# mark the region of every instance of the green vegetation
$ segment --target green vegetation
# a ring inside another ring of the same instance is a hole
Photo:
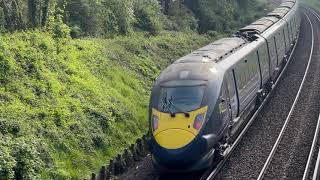
[[[104,40],[100,39],[78,40],[65,39],[58,51],[56,41],[50,34],[37,31],[8,34],[0,37],[1,60],[0,77],[1,86],[0,91],[0,135],[2,140],[0,146],[2,152],[7,152],[0,155],[0,174],[6,177],[21,177],[33,179],[39,175],[50,178],[55,177],[59,178],[78,177],[93,170],[121,151],[125,147],[132,143],[147,130],[147,110],[150,86],[152,82],[159,72],[168,62],[189,52],[207,43],[209,38],[195,34],[173,33],[163,33],[146,39],[142,34],[136,34],[132,37],[120,37]]]
[[[268,7],[264,1],[232,0],[179,0],[175,1],[167,0],[103,0],[96,1],[84,0],[61,0],[57,1],[47,0],[2,0],[0,6],[0,85],[0,179],[80,179],[95,171],[148,131],[147,110],[151,85],[161,70],[178,58],[210,42],[263,15]]]
[[[119,35],[127,35],[133,32],[142,31],[151,33],[153,35],[157,34],[164,30],[173,31],[197,31],[201,33],[206,33],[210,31],[219,32],[230,32],[234,30],[238,27],[251,22],[267,12],[271,8],[265,0],[23,0],[1,0],[0,5],[0,14],[1,30],[4,32],[34,28],[45,28],[50,25],[51,17],[63,16],[63,20],[71,29],[71,35],[73,38],[90,36],[91,37],[111,37]]]

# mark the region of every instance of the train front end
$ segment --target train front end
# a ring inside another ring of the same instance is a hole
[[[216,101],[219,93],[211,89],[219,90],[219,86],[216,82],[220,80],[215,73],[217,73],[216,69],[207,64],[196,65],[192,63],[174,64],[168,67],[160,76],[157,80],[152,91],[149,114],[150,130],[151,134],[150,141],[150,145],[153,163],[156,169],[164,171],[190,171],[203,169],[209,167],[215,153],[214,146],[218,140],[218,136],[211,127],[210,122],[214,115]],[[195,69],[196,66],[200,69]]]

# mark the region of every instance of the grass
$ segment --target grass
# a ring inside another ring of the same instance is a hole
[[[31,31],[27,32],[19,32],[0,36],[0,139],[0,151],[5,153],[0,154],[0,179],[22,178],[27,179],[79,179],[84,178],[92,172],[96,172],[100,166],[107,163],[109,159],[122,152],[125,147],[132,143],[147,131],[147,110],[150,90],[152,82],[163,68],[174,60],[208,43],[212,38],[194,33],[164,32],[157,36],[147,36],[141,33],[126,37],[117,37],[113,39],[90,39],[74,40],[70,39],[56,40],[50,34],[38,31]]]

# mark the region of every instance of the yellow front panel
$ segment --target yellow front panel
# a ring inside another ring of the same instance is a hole
[[[177,149],[183,147],[191,142],[195,137],[193,134],[188,131],[187,131],[180,129],[171,129],[163,131],[155,136],[155,138],[158,144],[165,148],[170,149]]]
[[[180,148],[190,143],[195,137],[199,132],[198,130],[193,128],[194,121],[196,116],[204,113],[204,118],[205,120],[207,109],[208,111],[208,107],[207,106],[191,112],[189,112],[190,116],[186,118],[185,114],[181,113],[176,113],[175,117],[171,117],[170,113],[166,113],[160,112],[155,109],[152,109],[152,114],[158,116],[159,119],[158,128],[157,130],[153,132],[153,134],[158,144],[163,147],[170,149],[175,149]]]

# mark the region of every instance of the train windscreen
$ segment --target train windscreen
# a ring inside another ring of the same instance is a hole
[[[178,113],[189,112],[197,109],[200,108],[204,94],[205,88],[205,86],[191,86],[189,87],[165,87],[161,88],[158,107],[161,112],[170,113]]]

